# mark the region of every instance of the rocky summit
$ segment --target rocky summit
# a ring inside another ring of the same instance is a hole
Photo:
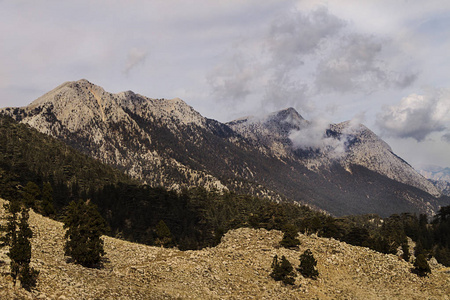
[[[65,83],[37,99],[28,106],[19,108],[3,108],[1,112],[42,132],[57,138],[80,151],[124,171],[129,175],[147,184],[175,190],[196,186],[247,194],[279,201],[292,201],[311,206],[337,216],[352,214],[376,213],[382,216],[405,212],[433,214],[442,206],[450,204],[450,198],[441,195],[441,191],[394,153],[388,145],[365,126],[354,122],[345,122],[338,124],[318,124],[305,120],[295,109],[290,108],[262,117],[246,117],[226,124],[204,117],[180,99],[152,99],[129,91],[113,94],[84,79]]]
[[[218,246],[197,251],[182,251],[136,244],[104,236],[106,255],[101,269],[90,269],[68,262],[63,250],[64,232],[61,223],[41,216],[31,211],[29,223],[33,231],[31,266],[40,271],[36,288],[28,292],[13,284],[9,276],[0,276],[0,299],[194,299],[450,299],[450,270],[431,262],[432,272],[428,277],[419,277],[409,271],[413,265],[394,255],[385,255],[362,247],[352,246],[332,239],[320,238],[314,235],[298,235],[301,243],[298,249],[279,248],[282,232],[243,228],[228,232]],[[306,249],[310,249],[316,259],[319,276],[317,280],[303,278],[298,272],[293,287],[273,280],[270,276],[273,255],[284,256],[297,268],[299,264],[299,257]],[[5,252],[0,253],[1,270],[4,274],[9,267]]]

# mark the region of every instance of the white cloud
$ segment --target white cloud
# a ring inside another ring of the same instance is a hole
[[[450,91],[442,89],[432,91],[425,95],[412,94],[402,99],[399,104],[390,106],[385,106],[382,111],[377,117],[377,123],[385,135],[390,137],[407,138],[412,138],[419,142],[422,141],[433,132],[444,132],[444,140],[449,134],[448,130],[450,123]]]
[[[300,130],[295,130],[290,133],[289,137],[293,143],[293,147],[297,149],[308,150],[313,150],[325,153],[330,157],[337,159],[341,158],[347,152],[349,143],[361,129],[361,123],[364,118],[364,114],[359,114],[351,120],[342,124],[342,129],[338,132],[334,132],[333,126],[331,124],[328,120],[322,117],[318,117],[309,122],[305,127]]]

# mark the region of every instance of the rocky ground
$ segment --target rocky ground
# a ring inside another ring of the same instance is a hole
[[[106,255],[103,269],[89,269],[68,262],[63,251],[64,237],[63,224],[30,212],[30,224],[34,233],[32,266],[40,271],[36,289],[29,292],[13,285],[11,279],[6,273],[9,268],[4,248],[1,253],[0,299],[450,299],[450,272],[437,264],[433,265],[433,270],[430,276],[423,278],[418,277],[410,272],[412,265],[393,255],[384,255],[365,248],[353,246],[331,239],[300,235],[301,244],[298,250],[290,250],[277,247],[283,235],[278,231],[257,230],[244,228],[228,232],[217,247],[194,251],[183,251],[140,245],[104,236]],[[294,286],[286,286],[269,277],[273,255],[285,255],[294,266],[298,267],[300,254],[309,247],[318,262],[317,266],[320,274],[318,280],[305,279],[298,274]]]

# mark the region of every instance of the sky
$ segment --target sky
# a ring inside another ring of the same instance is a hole
[[[450,10],[449,0],[385,0],[369,1],[347,0],[331,1],[307,0],[303,1],[263,0],[155,0],[149,1],[89,0],[66,1],[52,0],[0,0],[0,107],[24,106],[66,81],[86,79],[112,93],[128,90],[153,98],[181,98],[204,116],[224,122],[249,115],[261,115],[290,107],[295,108],[306,120],[335,123],[358,119],[388,143],[398,155],[414,166],[428,163],[450,168]]]

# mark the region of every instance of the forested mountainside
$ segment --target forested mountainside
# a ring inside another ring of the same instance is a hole
[[[266,121],[255,127],[256,122],[247,120],[225,124],[203,117],[180,99],[153,99],[129,92],[111,94],[84,79],[76,82],[67,82],[39,98],[27,107],[2,109],[2,112],[47,134],[54,136],[86,154],[123,170],[132,177],[153,187],[161,186],[179,191],[191,187],[201,187],[265,197],[274,200],[287,200],[309,205],[337,216],[364,213],[375,213],[385,216],[406,211],[431,214],[436,212],[440,206],[450,204],[449,198],[441,197],[438,190],[393,153],[388,146],[365,127],[355,133],[347,132],[345,124],[332,125],[324,134],[335,141],[347,145],[344,159],[337,160],[316,149],[297,149],[292,147],[290,136],[294,130],[301,130],[307,123],[295,110],[289,109],[275,114],[276,118],[270,118],[270,127]],[[257,128],[251,134],[244,128]]]

